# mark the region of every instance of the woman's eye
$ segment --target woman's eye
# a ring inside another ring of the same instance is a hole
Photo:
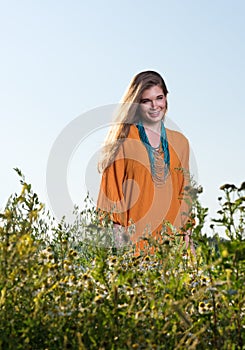
[[[162,100],[163,98],[163,96],[159,96],[158,95],[157,100]]]

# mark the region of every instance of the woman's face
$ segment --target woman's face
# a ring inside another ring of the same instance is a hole
[[[143,123],[147,124],[148,125],[159,124],[163,118],[165,114],[167,107],[167,100],[165,96],[161,87],[157,85],[155,85],[150,88],[143,91],[140,102],[140,106],[139,106],[142,119]]]

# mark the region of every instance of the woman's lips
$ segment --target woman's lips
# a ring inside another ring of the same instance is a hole
[[[152,117],[158,117],[160,113],[160,111],[156,111],[154,112],[149,112],[149,115]]]

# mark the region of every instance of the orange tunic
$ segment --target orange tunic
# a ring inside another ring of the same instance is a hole
[[[189,143],[185,136],[179,132],[166,129],[170,155],[170,172],[165,182],[160,185],[153,181],[151,172],[150,163],[147,151],[140,139],[138,130],[135,125],[131,125],[128,137],[122,144],[114,162],[106,168],[102,176],[97,205],[100,210],[111,213],[114,223],[121,225],[127,228],[133,223],[135,226],[135,233],[131,236],[131,240],[135,243],[140,241],[140,237],[150,234],[156,236],[161,229],[164,221],[168,221],[178,228],[184,225],[187,220],[187,216],[182,213],[187,211],[187,204],[183,199],[183,194],[184,188],[189,182]],[[144,246],[143,241],[141,241],[140,247]],[[164,156],[162,151],[162,160]]]

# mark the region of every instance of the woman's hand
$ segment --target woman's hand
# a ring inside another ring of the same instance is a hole
[[[114,243],[116,248],[122,248],[126,245],[128,244],[128,236],[125,227],[121,225],[113,223],[113,229]]]
[[[191,237],[191,232],[190,230],[186,232],[184,236],[185,244],[186,244],[186,248],[187,250],[189,245],[190,245],[190,249],[193,255],[195,256],[196,254],[195,249],[192,238]]]

